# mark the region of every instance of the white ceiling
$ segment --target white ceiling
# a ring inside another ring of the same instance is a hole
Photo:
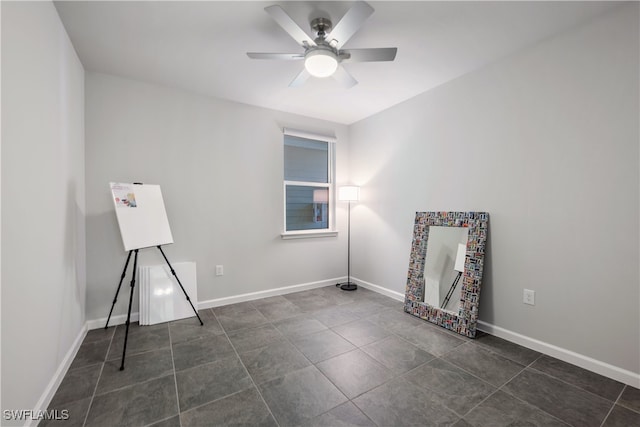
[[[179,88],[200,94],[347,124],[360,120],[557,33],[591,19],[617,4],[613,2],[465,2],[398,1],[368,2],[376,11],[343,48],[398,47],[398,53],[395,62],[343,64],[360,83],[351,89],[345,89],[332,79],[311,79],[302,87],[289,89],[288,84],[302,68],[302,61],[250,60],[245,52],[302,52],[302,48],[262,10],[267,6],[279,3],[304,30],[312,34],[308,23],[314,16],[327,16],[336,24],[354,2],[206,1],[126,1],[56,1],[55,5],[80,58],[86,69]]]

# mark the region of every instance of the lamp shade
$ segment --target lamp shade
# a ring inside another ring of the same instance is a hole
[[[313,191],[313,202],[316,203],[328,203],[329,196],[329,192],[328,189],[317,189]]]
[[[461,272],[464,272],[464,268],[466,249],[466,245],[464,244],[458,244],[457,256],[456,257],[455,263],[454,270]]]
[[[312,76],[321,78],[331,76],[336,70],[338,66],[338,61],[336,56],[332,51],[321,49],[317,49],[309,52],[305,57],[305,68]]]
[[[338,199],[341,201],[359,201],[359,186],[343,186],[339,188],[338,195]]]

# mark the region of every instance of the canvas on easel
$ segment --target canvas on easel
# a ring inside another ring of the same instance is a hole
[[[114,205],[122,239],[126,251],[174,243],[168,220],[160,187],[160,185],[116,183],[111,182],[110,186]]]

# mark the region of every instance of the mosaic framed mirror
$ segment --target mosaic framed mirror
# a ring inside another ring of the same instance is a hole
[[[484,262],[484,258],[488,229],[489,214],[485,212],[416,212],[405,296],[404,311],[428,321],[471,338],[475,337]]]

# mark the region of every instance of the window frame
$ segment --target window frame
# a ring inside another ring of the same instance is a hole
[[[284,180],[284,163],[283,166],[283,231],[281,234],[282,239],[290,239],[338,236],[335,227],[335,150],[336,138],[334,137],[303,131],[284,128],[283,133],[282,147],[284,159],[285,136],[290,136],[308,139],[327,143],[327,183],[290,180]],[[327,208],[328,223],[327,228],[317,229],[291,230],[287,230],[287,186],[300,186],[328,189],[328,210]]]

